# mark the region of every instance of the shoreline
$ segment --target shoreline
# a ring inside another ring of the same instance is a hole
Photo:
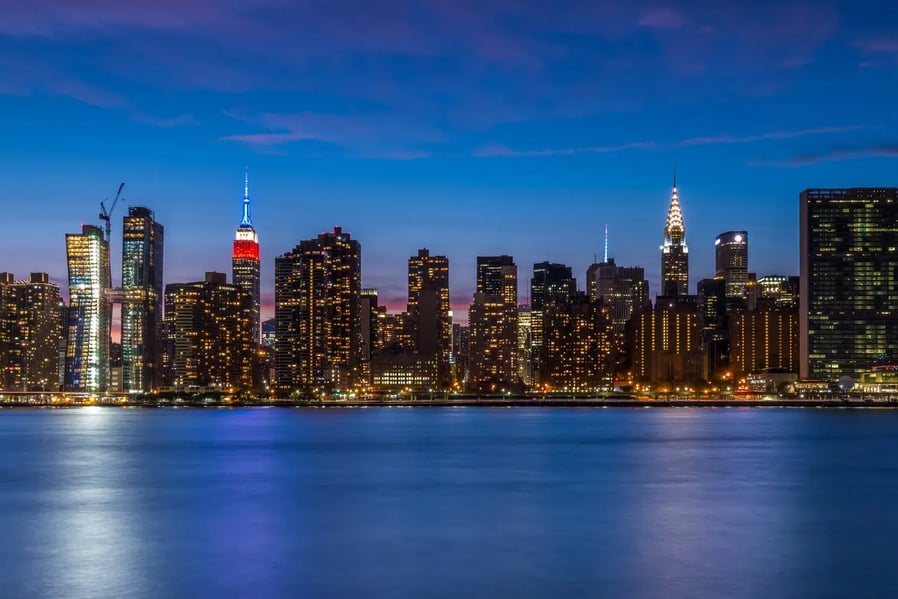
[[[51,402],[0,402],[0,408],[64,409],[88,407],[121,408],[202,408],[207,409],[268,407],[279,408],[340,409],[386,408],[444,408],[448,407],[497,408],[524,408],[528,407],[551,408],[763,408],[825,408],[898,409],[898,402],[864,400],[859,398],[837,399],[782,399],[766,400],[744,399],[682,399],[660,400],[618,399],[531,398],[486,398],[480,399],[388,400],[319,401],[315,400],[285,400],[206,403],[208,402],[89,402],[73,403]]]

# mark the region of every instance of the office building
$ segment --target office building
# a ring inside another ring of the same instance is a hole
[[[129,393],[144,393],[152,391],[161,383],[162,324],[163,318],[163,264],[164,228],[155,219],[152,211],[144,207],[129,207],[128,215],[123,218],[121,338],[121,374],[122,390]]]
[[[200,389],[225,393],[233,393],[250,389],[253,382],[255,335],[252,322],[252,300],[250,294],[241,287],[227,283],[225,273],[207,272],[203,281],[166,285],[165,290],[165,316],[173,350],[171,385],[178,389]]]
[[[576,281],[572,274],[571,267],[561,264],[546,262],[534,263],[531,281],[531,316],[531,373],[535,382],[540,383],[542,375],[541,357],[543,344],[545,307],[556,299],[568,297],[576,291]]]
[[[408,298],[407,311],[411,330],[414,340],[414,350],[421,357],[433,363],[436,371],[429,377],[438,388],[450,387],[451,317],[449,286],[449,262],[446,256],[432,256],[428,249],[424,248],[408,259]]]
[[[726,294],[726,284],[723,278],[701,279],[697,285],[697,304],[701,334],[701,342],[702,350],[707,359],[708,370],[711,378],[722,378],[729,369],[729,355],[730,339],[728,301]],[[740,297],[739,302],[745,302]]]
[[[743,299],[745,295],[748,276],[748,233],[744,231],[728,231],[717,236],[715,240],[716,278],[723,280],[725,287],[725,294],[727,298]]]
[[[472,389],[493,392],[510,389],[519,385],[517,362],[518,357],[517,346],[517,269],[512,257],[508,256],[477,257],[477,276],[476,291],[469,312],[470,341],[468,369],[468,384]]]
[[[542,382],[537,388],[556,391],[585,392],[611,388],[613,365],[611,361],[613,332],[610,320],[610,309],[600,300],[592,301],[585,292],[575,292],[567,296],[553,298],[545,307],[545,333],[542,351]]]
[[[66,235],[66,244],[69,290],[68,324],[66,334],[67,343],[65,362],[65,389],[75,391],[100,392],[106,391],[109,380],[108,368],[112,304],[107,298],[107,292],[111,287],[111,277],[108,241],[99,227],[83,224],[81,233]]]
[[[532,381],[531,369],[532,365],[531,353],[532,345],[532,322],[531,317],[532,313],[529,305],[523,304],[518,306],[518,375],[524,385],[530,385]]]
[[[611,324],[616,334],[623,335],[626,323],[634,313],[649,304],[649,285],[644,276],[644,269],[640,267],[625,267],[616,265],[612,257],[605,262],[593,264],[588,268],[586,277],[588,297],[593,301],[601,300],[610,308]]]
[[[0,389],[18,391],[58,391],[60,386],[59,351],[62,334],[62,313],[63,309],[58,286],[50,282],[46,273],[32,273],[28,281],[14,281],[11,273],[0,273]]]
[[[845,189],[808,189],[800,194],[800,377],[834,381],[845,375],[855,377],[871,368],[877,359],[898,357],[898,221],[898,188],[849,188]]]
[[[685,238],[685,225],[678,195],[678,191],[675,176],[664,232],[664,239],[661,249],[661,295],[672,297],[688,294],[689,272],[688,249]]]
[[[236,231],[232,254],[232,282],[246,290],[251,296],[253,303],[252,311],[254,336],[256,345],[261,342],[260,295],[260,258],[258,234],[254,228],[252,219],[248,185],[248,171],[245,171],[245,179],[241,221]]]
[[[756,373],[772,369],[797,373],[799,353],[798,313],[795,308],[778,306],[772,303],[764,303],[755,310],[740,312],[730,316],[730,334],[731,342],[730,359],[731,371],[734,376]]]
[[[764,300],[773,301],[777,306],[788,307],[798,307],[799,289],[799,276],[768,275],[758,279],[757,283],[759,290],[759,297]]]
[[[701,351],[701,336],[700,317],[695,296],[658,297],[655,306],[643,309],[634,316],[631,329],[633,337],[630,342],[631,354],[630,361],[633,378],[641,382],[658,383],[692,382],[707,379],[707,369],[704,356]]]
[[[344,390],[357,383],[364,383],[360,369],[361,347],[361,246],[338,226],[331,233],[321,233],[317,238],[303,241],[292,250],[275,259],[275,314],[277,330],[275,359],[276,383],[282,393],[305,393]]]

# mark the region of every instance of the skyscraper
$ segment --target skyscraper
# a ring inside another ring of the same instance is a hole
[[[767,369],[778,369],[798,373],[798,320],[796,308],[778,305],[772,302],[765,302],[755,310],[734,313],[730,318],[730,336],[731,340],[730,361],[732,372],[738,375],[754,373]]]
[[[800,196],[800,377],[833,380],[845,375],[856,377],[872,366],[877,359],[898,357],[898,206],[898,188],[849,188],[845,189],[807,189]]]
[[[14,281],[11,273],[0,273],[0,388],[21,391],[39,390],[54,391],[59,390],[59,350],[62,328],[60,292],[58,286],[50,282],[46,273],[31,273],[29,281]]]
[[[487,391],[496,391],[509,388],[518,382],[517,357],[518,316],[517,291],[517,269],[512,256],[477,257],[477,283],[473,301],[469,313],[470,343],[469,352],[469,385],[476,389]]]
[[[633,338],[630,343],[632,372],[635,379],[655,383],[690,382],[708,378],[705,360],[701,351],[699,316],[694,295],[676,298],[658,298],[654,307],[647,307],[634,316],[632,327]]]
[[[198,387],[230,392],[249,389],[252,385],[255,340],[255,331],[252,327],[252,302],[249,293],[241,287],[227,284],[225,273],[207,272],[203,281],[167,285],[165,289],[166,307],[166,319],[173,349],[172,364],[172,384],[179,388]]]
[[[253,304],[252,313],[255,344],[259,345],[261,338],[260,303],[260,256],[258,235],[253,226],[248,187],[248,171],[245,171],[245,180],[241,222],[236,231],[232,255],[232,282],[243,288],[250,294]]]
[[[574,292],[569,295],[551,299],[545,307],[545,331],[542,355],[542,383],[556,390],[575,391],[593,391],[610,385],[612,372],[611,356],[613,331],[609,321],[610,310],[601,300],[591,300],[585,292]]]
[[[357,382],[362,382],[359,366],[361,354],[361,246],[338,226],[332,233],[322,233],[315,239],[302,241],[291,251],[275,259],[275,306],[277,331],[275,364],[277,385],[282,392],[307,392],[317,389],[346,389]]]
[[[678,191],[676,183],[675,176],[664,233],[664,241],[661,247],[662,256],[661,267],[661,296],[675,296],[688,294],[689,271],[688,256],[688,249],[685,239],[685,226],[683,216],[678,197]]]
[[[576,291],[576,281],[572,274],[572,269],[568,265],[546,262],[534,264],[530,287],[531,301],[531,376],[535,382],[540,383],[543,372],[541,364],[544,333],[546,306],[552,303],[555,299],[568,297]]]
[[[605,262],[591,265],[587,271],[587,292],[590,300],[595,301],[602,300],[610,307],[611,323],[617,334],[623,334],[626,323],[634,313],[649,304],[649,287],[644,275],[644,269],[640,267],[625,267],[616,265],[612,257]]]
[[[111,324],[111,305],[105,293],[111,288],[111,276],[109,254],[109,244],[100,228],[92,225],[82,225],[82,232],[78,234],[66,234],[66,241],[69,289],[70,296],[65,367],[65,386],[66,390],[97,392],[105,391],[109,380],[108,367]]]
[[[451,337],[452,327],[449,288],[449,262],[446,256],[431,256],[429,250],[425,248],[408,259],[408,304],[407,309],[414,339],[415,351],[433,361],[435,368],[433,379],[440,388],[447,388],[450,383],[450,365]]]
[[[748,233],[744,231],[728,231],[717,236],[715,240],[716,272],[716,277],[724,281],[726,297],[732,299],[742,299],[745,295],[745,289],[748,277]]]
[[[128,215],[123,218],[122,298],[121,326],[122,382],[123,391],[131,393],[149,392],[161,383],[162,322],[163,318],[163,265],[164,227],[155,221],[153,212],[146,207],[130,207]]]

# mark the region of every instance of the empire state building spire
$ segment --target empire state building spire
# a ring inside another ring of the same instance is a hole
[[[662,257],[662,268],[661,295],[667,296],[688,295],[688,249],[685,242],[685,225],[679,199],[675,172],[674,180],[664,233],[664,242],[661,247]]]
[[[245,175],[244,194],[243,203],[243,212],[240,224],[241,227],[247,227],[252,228],[253,226],[251,215],[249,195],[248,176],[248,168],[245,168]]]

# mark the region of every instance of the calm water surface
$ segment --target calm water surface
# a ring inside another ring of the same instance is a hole
[[[0,597],[514,597],[898,597],[898,411],[787,409],[369,409],[129,410],[91,408],[76,410],[0,410]]]

